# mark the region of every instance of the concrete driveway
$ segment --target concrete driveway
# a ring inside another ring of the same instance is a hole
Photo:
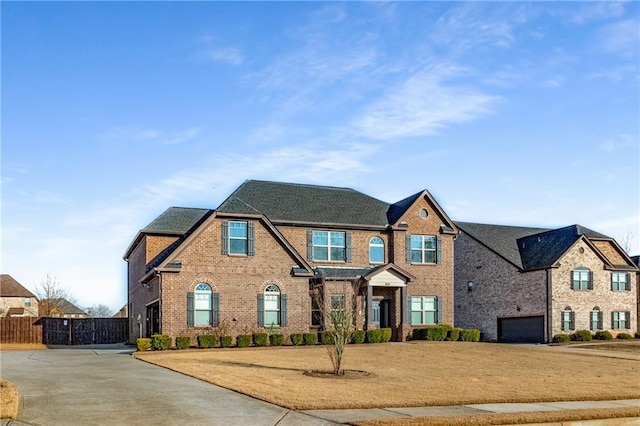
[[[18,387],[21,398],[18,422],[33,425],[174,425],[179,424],[202,425],[254,425],[258,426],[327,425],[336,424],[299,412],[295,412],[177,373],[134,359],[131,355],[132,349],[122,346],[100,347],[74,347],[35,351],[6,351],[0,353],[0,376]]]

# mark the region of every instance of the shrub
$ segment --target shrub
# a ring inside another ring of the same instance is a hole
[[[640,332],[636,332],[635,331],[634,336],[636,339],[640,339]]]
[[[150,338],[138,338],[136,341],[137,350],[140,351],[147,351],[151,348],[152,344]]]
[[[480,330],[476,329],[463,329],[461,333],[461,339],[462,341],[475,342],[479,342],[480,338]]]
[[[232,336],[225,335],[220,337],[220,346],[223,348],[227,348],[231,347],[233,343],[233,339]]]
[[[627,333],[621,332],[623,333],[619,333],[616,335],[616,339],[633,339],[633,337],[628,333]]]
[[[381,342],[388,342],[391,340],[392,336],[392,329],[390,328],[382,328],[381,331]]]
[[[442,341],[446,338],[449,328],[439,325],[434,327],[428,327],[426,330],[426,336],[427,340],[436,341]]]
[[[415,340],[427,340],[427,335],[428,329],[426,328],[418,328],[413,330],[412,338]]]
[[[313,345],[317,344],[317,333],[304,333],[303,336],[303,338],[305,345]]]
[[[381,329],[375,329],[373,330],[367,330],[366,333],[366,339],[367,343],[381,343],[383,338],[382,331]]]
[[[461,328],[452,328],[448,330],[447,336],[445,340],[450,341],[458,341],[460,337],[460,334],[462,330]]]
[[[290,339],[292,344],[296,346],[302,345],[302,344],[304,341],[303,334],[301,333],[295,333],[290,335]]]
[[[187,349],[190,347],[191,341],[191,337],[189,336],[177,336],[176,339],[176,348],[179,349]]]
[[[284,343],[285,339],[283,334],[275,333],[277,334],[271,334],[269,337],[269,344],[272,346],[282,346]]]
[[[571,339],[569,335],[565,334],[557,334],[553,336],[552,341],[554,343],[565,343],[570,341]]]
[[[366,332],[363,330],[355,330],[352,337],[352,342],[356,344],[360,344],[364,343],[366,336]]]
[[[598,340],[611,340],[614,338],[613,337],[609,331],[603,330],[605,331],[597,331],[595,334],[594,338]]]
[[[254,333],[253,336],[253,341],[256,346],[263,347],[268,345],[269,341],[269,337],[267,333]]]
[[[210,334],[206,334],[208,335],[198,335],[197,338],[198,343],[198,347],[203,348],[213,348],[217,346],[218,344],[218,338],[216,335]]]
[[[250,346],[252,342],[252,336],[250,335],[241,335],[237,336],[237,346],[241,348]]]
[[[323,345],[330,345],[334,344],[334,340],[335,341],[333,332],[329,331],[322,331],[318,334],[320,334],[320,343]]]
[[[166,350],[170,349],[171,345],[171,337],[167,335],[161,334],[156,334],[151,336],[151,344],[154,350]]]
[[[571,340],[576,341],[591,341],[592,339],[592,335],[590,331],[588,330],[579,330],[577,331],[571,335]]]

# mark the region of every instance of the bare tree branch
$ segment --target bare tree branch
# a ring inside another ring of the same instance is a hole
[[[43,316],[48,317],[61,312],[59,312],[63,299],[73,304],[77,301],[73,298],[68,290],[64,288],[54,275],[47,274],[45,278],[36,286],[36,293],[40,301],[39,310],[40,315]]]

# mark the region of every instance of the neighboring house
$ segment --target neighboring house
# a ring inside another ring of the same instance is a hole
[[[460,327],[481,329],[483,340],[513,342],[550,342],[555,334],[570,334],[578,330],[608,330],[614,335],[620,332],[633,332],[637,326],[637,266],[613,239],[578,225],[555,229],[534,228],[455,222],[460,232],[455,242],[455,324]]]
[[[87,318],[88,316],[86,312],[74,305],[74,304],[63,298],[52,298],[48,299],[42,299],[40,302],[40,311],[42,316],[61,318]]]
[[[640,255],[635,255],[637,256],[632,256],[631,259],[634,265],[638,266],[638,271],[636,275],[636,283],[638,284],[636,288],[637,304],[637,311],[640,315]],[[640,332],[640,321],[637,321],[637,330],[639,334]]]
[[[0,316],[19,317],[38,316],[38,302],[36,296],[12,277],[7,274],[0,274]]]
[[[128,306],[126,305],[124,305],[121,309],[112,316],[112,318],[128,318]]]
[[[128,263],[128,309],[130,321],[130,341],[157,333],[194,336],[219,330],[234,335],[275,328],[287,334],[320,330],[320,313],[312,293],[321,290],[328,300],[344,302],[355,296],[360,316],[358,326],[365,329],[391,327],[395,340],[405,340],[415,327],[441,323],[453,324],[453,242],[458,230],[429,192],[424,190],[392,205],[348,188],[248,180],[236,189],[216,210],[171,207],[139,232],[123,256]]]

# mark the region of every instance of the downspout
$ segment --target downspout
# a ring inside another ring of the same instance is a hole
[[[162,274],[156,269],[156,271],[158,275],[158,283],[159,299],[158,303],[159,305],[158,309],[159,323],[159,333],[162,334],[163,330],[162,331],[163,325],[162,316]]]
[[[550,280],[551,273],[551,269],[546,269],[546,311],[547,309],[546,316],[547,330],[545,334],[545,343],[549,343],[551,341],[550,337],[552,332],[552,327],[551,314],[552,310],[551,301],[551,278]]]

